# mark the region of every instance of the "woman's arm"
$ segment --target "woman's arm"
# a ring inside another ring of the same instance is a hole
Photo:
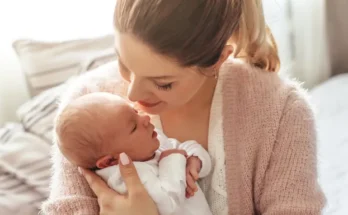
[[[53,147],[53,174],[51,179],[50,194],[49,198],[42,206],[42,213],[46,215],[63,215],[84,214],[88,214],[95,215],[99,214],[99,208],[97,200],[95,196],[86,181],[78,172],[76,167],[66,160],[60,152],[56,144]]]
[[[325,198],[317,181],[317,169],[316,130],[312,111],[306,101],[298,95],[292,95],[288,98],[287,104],[282,116],[273,151],[265,177],[263,191],[260,198],[260,202],[258,210],[263,214],[272,215],[270,214],[283,215],[319,215],[323,209]]]
[[[44,214],[52,215],[57,214],[61,215],[80,214],[99,214],[99,208],[96,198],[83,177],[78,173],[77,168],[65,159],[54,143],[53,150],[53,174],[51,179],[50,194],[49,199],[43,204],[42,209]],[[84,74],[77,78],[68,86],[68,90],[62,95],[59,107],[58,113],[72,100],[87,93],[98,91],[114,92],[118,91],[120,86],[116,86],[120,80],[117,71],[117,63],[113,62],[90,72]]]

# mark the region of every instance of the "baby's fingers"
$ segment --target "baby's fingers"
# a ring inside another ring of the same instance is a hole
[[[189,171],[195,181],[197,181],[199,179],[199,175],[196,169],[191,168]]]
[[[193,192],[196,192],[197,190],[197,186],[194,179],[192,177],[189,173],[186,175],[186,179],[187,187],[191,188]]]
[[[194,196],[194,190],[193,192],[192,188],[188,187],[186,189],[186,198],[190,198],[190,197]]]

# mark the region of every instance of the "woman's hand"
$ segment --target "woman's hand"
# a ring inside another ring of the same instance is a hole
[[[101,178],[91,171],[84,169],[79,169],[81,173],[85,178],[93,191],[96,195],[98,199],[98,203],[100,207],[100,215],[144,215],[142,214],[151,215],[158,215],[157,207],[151,198],[143,185],[140,180],[136,170],[133,163],[128,156],[124,152],[120,156],[120,169],[122,177],[126,185],[128,191],[128,195],[121,195],[109,187]]]

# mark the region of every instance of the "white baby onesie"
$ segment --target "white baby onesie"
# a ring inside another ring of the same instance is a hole
[[[211,161],[208,152],[199,144],[195,141],[187,141],[180,144],[177,140],[168,138],[160,131],[155,130],[159,133],[158,138],[160,142],[160,148],[156,153],[154,159],[144,162],[134,162],[136,169],[141,180],[149,194],[157,205],[160,215],[212,215],[212,214],[206,199],[202,191],[198,185],[198,190],[193,197],[188,199],[185,197],[186,183],[186,158],[180,154],[172,154],[164,158],[159,162],[160,153],[165,150],[172,149],[182,149],[186,151],[189,156],[197,156],[202,162],[202,168],[199,174],[200,178],[207,176],[211,169]],[[118,165],[116,165],[97,171],[97,174],[103,178],[111,188],[122,194],[127,193],[126,186],[122,179]]]

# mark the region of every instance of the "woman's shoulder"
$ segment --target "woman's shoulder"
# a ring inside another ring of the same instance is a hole
[[[307,93],[302,87],[300,83],[297,81],[275,72],[270,72],[257,68],[251,66],[238,60],[230,59],[223,66],[221,72],[221,89],[223,100],[233,100],[238,99],[237,104],[240,104],[257,106],[261,109],[266,107],[276,112],[276,109],[280,114],[285,110],[292,106],[293,103],[297,103],[302,108],[307,109],[311,109]]]

